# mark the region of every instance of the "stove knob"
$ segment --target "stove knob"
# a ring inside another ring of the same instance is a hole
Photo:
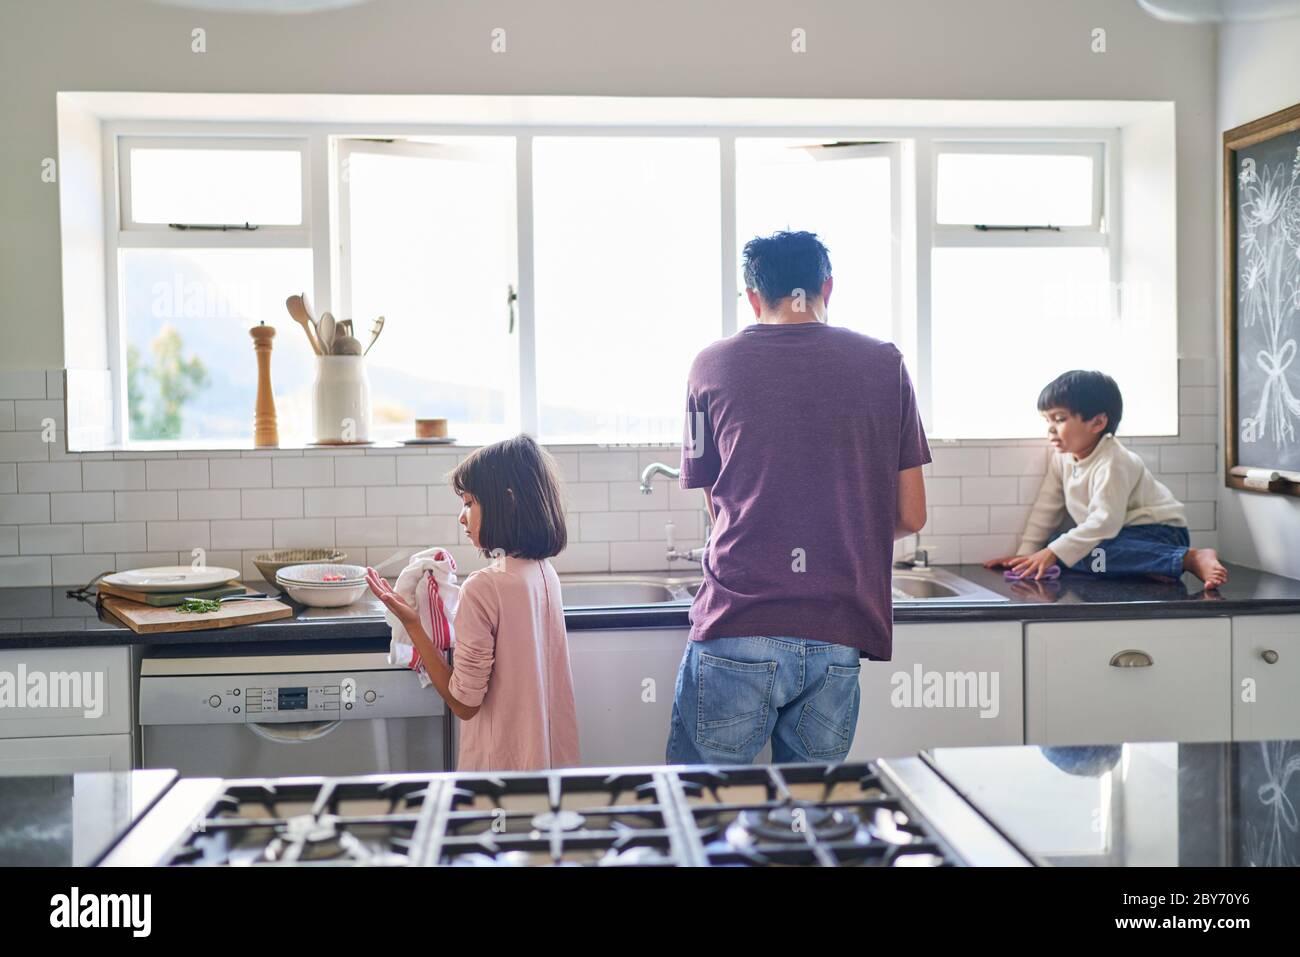
[[[209,705],[214,708],[219,707],[222,701],[221,696],[214,694],[209,697],[208,702]]]
[[[372,703],[376,701],[377,697],[376,692],[372,690],[368,690],[363,694],[364,700],[368,703]]]

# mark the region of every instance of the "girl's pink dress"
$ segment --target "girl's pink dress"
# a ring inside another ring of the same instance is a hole
[[[505,557],[471,574],[463,583],[454,623],[455,637],[450,693],[460,702],[481,708],[472,719],[459,722],[459,749],[457,767],[460,771],[516,770],[529,771],[576,765],[580,762],[576,710],[559,581],[550,561]]]

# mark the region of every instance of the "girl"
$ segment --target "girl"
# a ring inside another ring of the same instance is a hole
[[[461,771],[513,770],[526,772],[579,763],[576,711],[559,583],[549,559],[567,547],[567,533],[555,461],[528,436],[522,435],[476,450],[451,472],[450,483],[463,502],[459,520],[472,544],[493,563],[469,575],[462,586],[454,623],[453,665],[449,666],[421,625],[418,611],[396,594],[372,568],[366,571],[372,591],[402,623],[419,651],[432,683],[461,723],[457,768]]]

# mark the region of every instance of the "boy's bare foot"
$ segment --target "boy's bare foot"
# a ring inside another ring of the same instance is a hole
[[[1197,549],[1193,548],[1187,551],[1184,562],[1184,571],[1189,571],[1204,582],[1206,589],[1216,588],[1227,581],[1227,570],[1219,560],[1215,550],[1207,548]]]

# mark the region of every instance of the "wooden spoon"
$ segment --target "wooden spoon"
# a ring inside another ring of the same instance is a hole
[[[333,354],[333,345],[336,334],[336,321],[330,312],[326,311],[321,317],[319,327],[320,343],[325,354]]]
[[[305,304],[303,295],[296,295],[287,297],[286,306],[293,320],[302,326],[307,335],[310,344],[315,354],[319,355],[323,354],[311,317]]]

